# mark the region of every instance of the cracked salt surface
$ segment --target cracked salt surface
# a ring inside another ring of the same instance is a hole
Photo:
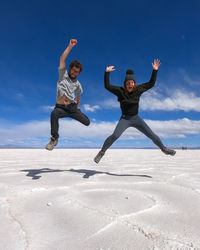
[[[19,220],[12,214],[10,204],[8,200],[4,200],[4,202],[1,201],[0,210],[0,219],[1,223],[0,232],[0,236],[1,240],[0,247],[1,250],[7,250],[13,249],[22,250],[27,249],[28,241],[27,243],[26,233],[24,230],[23,226]]]
[[[108,151],[98,166],[92,161],[98,150],[55,150],[51,152],[43,150],[0,150],[0,219],[1,223],[0,232],[1,243],[0,250],[66,250],[98,250],[102,249],[119,250],[149,249],[160,250],[195,250],[200,249],[199,225],[200,217],[200,184],[199,180],[200,172],[200,156],[199,151],[178,151],[175,157],[164,156],[159,150],[112,150]]]

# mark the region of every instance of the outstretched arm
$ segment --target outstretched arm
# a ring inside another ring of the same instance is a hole
[[[153,87],[156,81],[157,73],[158,70],[161,64],[160,60],[158,59],[154,59],[154,62],[152,63],[153,71],[150,79],[149,82],[142,84],[138,85],[138,88],[141,93],[142,93]]]
[[[65,61],[72,48],[77,44],[77,40],[75,39],[71,39],[68,46],[63,53],[60,58],[60,67],[58,68],[63,69],[66,67]]]
[[[116,95],[119,93],[119,87],[117,86],[110,85],[109,74],[110,72],[115,71],[115,70],[114,66],[108,66],[107,68],[106,66],[106,71],[104,77],[104,84],[105,88],[111,92]]]

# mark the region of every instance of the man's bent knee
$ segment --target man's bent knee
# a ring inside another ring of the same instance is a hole
[[[90,124],[90,120],[88,118],[84,123],[85,126],[89,126]]]

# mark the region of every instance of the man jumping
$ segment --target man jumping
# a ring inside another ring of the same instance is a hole
[[[75,60],[70,63],[69,68],[69,72],[67,72],[66,67],[65,61],[72,48],[77,44],[77,39],[71,39],[68,46],[61,56],[60,58],[59,75],[59,79],[57,83],[57,90],[56,105],[54,109],[51,113],[51,137],[50,141],[46,146],[46,150],[52,150],[57,145],[59,136],[58,132],[59,126],[59,121],[58,123],[59,118],[70,117],[78,121],[89,127],[90,121],[87,116],[83,114],[79,108],[80,99],[80,95],[81,95],[83,91],[80,82],[76,79],[81,71],[83,70],[83,66],[79,61]],[[76,101],[74,100],[75,98],[74,92],[76,92]]]

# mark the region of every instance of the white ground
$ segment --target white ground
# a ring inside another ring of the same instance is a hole
[[[200,150],[194,150],[178,151],[174,157],[164,155],[160,150],[108,150],[102,161],[97,165],[92,161],[98,150],[74,149],[55,150],[51,152],[43,150],[0,149],[0,250],[131,250],[163,250],[174,249],[183,250],[200,249]]]

